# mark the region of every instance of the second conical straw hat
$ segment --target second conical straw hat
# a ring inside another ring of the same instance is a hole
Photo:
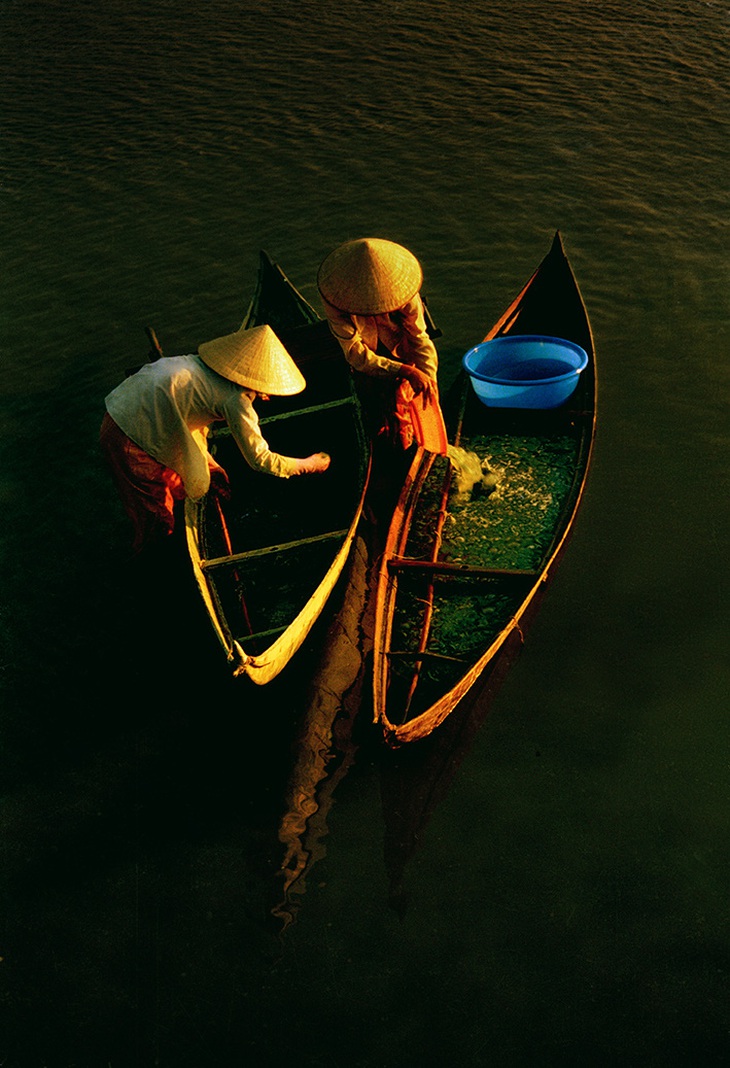
[[[344,243],[326,257],[319,268],[317,282],[320,293],[327,302],[339,310],[350,314],[373,315],[393,311],[403,306],[419,292],[422,282],[422,269],[416,257],[401,245],[384,239],[364,238]]]
[[[250,328],[241,327],[238,331],[199,345],[198,353],[207,366],[232,382],[266,394],[285,396],[297,394],[305,388],[306,382],[301,372],[271,327],[266,325]]]

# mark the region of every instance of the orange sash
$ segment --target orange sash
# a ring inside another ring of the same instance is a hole
[[[404,448],[408,448],[413,441],[426,450],[441,455],[446,455],[448,442],[445,424],[437,396],[433,396],[430,400],[426,400],[422,394],[416,396],[409,382],[402,380],[398,385],[396,392],[396,417],[399,427],[401,442]]]

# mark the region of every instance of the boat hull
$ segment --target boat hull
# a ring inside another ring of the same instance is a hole
[[[303,394],[259,404],[260,422],[270,449],[285,455],[304,456],[324,450],[333,458],[327,473],[280,479],[251,470],[225,427],[210,436],[211,450],[230,478],[231,498],[224,504],[210,493],[200,502],[186,501],[185,519],[188,554],[205,611],[234,676],[247,678],[260,686],[273,680],[286,666],[308,636],[339,579],[350,552],[361,515],[369,474],[369,453],[358,401],[346,362],[325,321],[321,320],[273,262],[263,255],[259,280],[246,320],[247,327],[270,323],[304,374],[307,384]]]
[[[586,350],[590,359],[575,393],[563,407],[549,411],[489,409],[478,401],[465,373],[457,381],[452,399],[451,442],[487,461],[498,485],[492,493],[460,494],[451,463],[420,450],[413,459],[387,538],[377,577],[373,666],[374,717],[391,747],[418,740],[433,732],[490,675],[499,659],[515,655],[556,566],[565,551],[585,489],[594,440],[596,383],[593,338],[584,304],[558,234],[549,254],[483,340],[509,335],[548,334],[574,342]]]

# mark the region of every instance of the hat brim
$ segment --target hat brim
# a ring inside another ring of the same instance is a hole
[[[346,242],[328,255],[321,263],[317,278],[319,292],[325,301],[340,311],[357,315],[375,315],[394,311],[406,304],[419,292],[423,279],[422,269],[416,257],[402,246],[384,239],[366,238]]]
[[[270,325],[263,325],[255,328],[242,328],[233,333],[199,345],[197,354],[209,368],[236,384],[261,393],[277,396],[288,396],[303,392],[307,381]]]

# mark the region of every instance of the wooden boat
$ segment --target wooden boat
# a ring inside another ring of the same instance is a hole
[[[374,718],[392,747],[426,737],[472,692],[470,701],[502,656],[514,654],[556,564],[566,546],[584,490],[594,439],[596,386],[593,339],[585,306],[558,232],[550,250],[533,275],[485,337],[537,334],[563,338],[582,346],[590,356],[575,393],[559,408],[547,411],[485,407],[475,395],[465,371],[456,382],[449,441],[486,459],[500,480],[496,490],[461,503],[453,496],[453,467],[449,460],[419,451],[415,454],[389,529],[376,581],[373,664]]]
[[[333,458],[327,473],[282,480],[253,471],[246,463],[226,427],[212,435],[211,449],[229,476],[232,492],[224,510],[212,494],[198,502],[186,501],[186,533],[189,556],[206,611],[235,676],[244,676],[261,685],[278,675],[306,639],[341,574],[351,548],[362,509],[369,471],[369,451],[349,368],[328,327],[270,258],[262,251],[257,284],[244,323],[248,328],[267,323],[274,329],[304,374],[307,387],[299,396],[272,399],[259,409],[263,431],[271,449],[286,455],[301,456],[324,450]]]

